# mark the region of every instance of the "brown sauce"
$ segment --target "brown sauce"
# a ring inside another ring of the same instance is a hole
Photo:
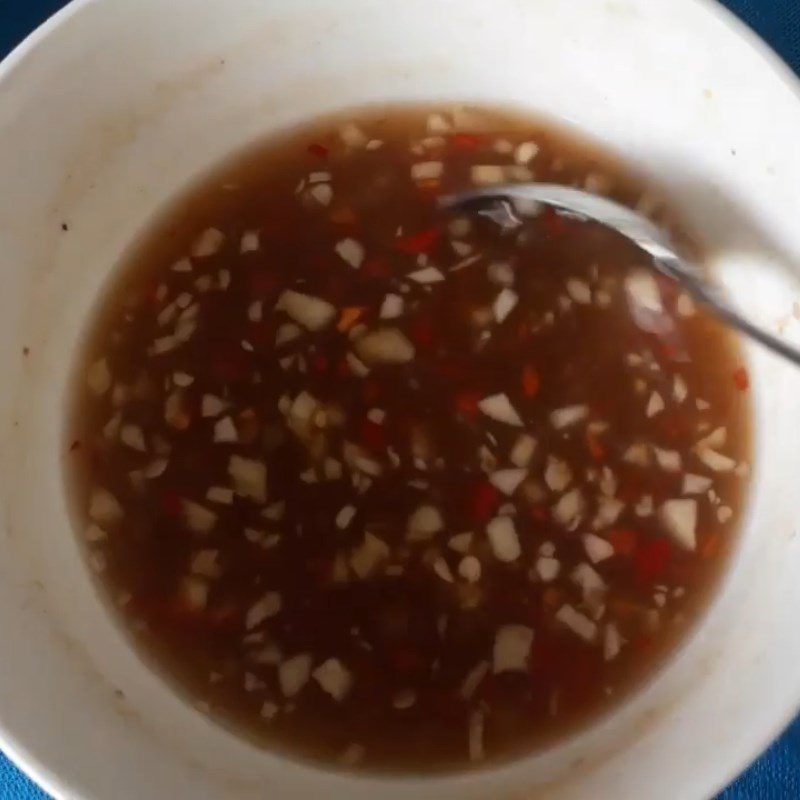
[[[528,752],[620,703],[686,636],[720,577],[742,509],[749,457],[747,377],[733,336],[654,271],[632,245],[596,226],[541,210],[511,235],[483,219],[446,216],[434,206],[439,194],[479,183],[531,179],[583,185],[632,205],[643,204],[685,236],[680,226],[619,163],[554,127],[493,112],[394,110],[320,122],[259,147],[219,169],[176,201],[128,256],[100,303],[79,359],[69,434],[68,476],[88,559],[108,597],[146,654],[210,715],[269,746],[330,765],[426,771],[461,768]]]

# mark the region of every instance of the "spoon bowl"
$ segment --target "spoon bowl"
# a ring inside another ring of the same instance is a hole
[[[544,205],[550,207],[560,214],[601,224],[625,237],[650,256],[650,265],[659,272],[678,282],[696,300],[710,309],[725,323],[796,365],[800,367],[800,350],[753,322],[731,304],[719,287],[707,280],[698,265],[680,255],[666,231],[656,225],[644,215],[614,201],[574,187],[533,182],[493,186],[445,196],[438,202],[443,209],[479,214],[490,219],[505,230],[512,230],[525,225],[525,218],[536,215]]]

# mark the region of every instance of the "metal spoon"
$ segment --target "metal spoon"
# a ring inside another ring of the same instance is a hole
[[[438,204],[445,209],[473,212],[488,217],[505,229],[514,229],[524,224],[525,209],[540,204],[549,206],[566,215],[597,222],[620,233],[650,255],[655,269],[680,283],[692,297],[709,308],[725,322],[800,367],[800,350],[747,319],[729,303],[720,289],[707,281],[697,265],[679,256],[669,238],[668,234],[642,215],[609,199],[575,188],[553,184],[535,183],[522,183],[511,185],[502,185],[462,192],[441,198]]]

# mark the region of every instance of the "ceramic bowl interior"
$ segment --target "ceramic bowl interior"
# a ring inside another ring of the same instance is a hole
[[[87,311],[125,248],[176,192],[211,166],[267,133],[323,113],[374,102],[475,101],[543,114],[585,130],[666,184],[713,254],[716,272],[736,300],[762,323],[800,339],[800,230],[795,217],[800,204],[800,104],[789,72],[715,5],[697,0],[411,0],[389,5],[368,0],[169,0],[85,0],[67,8],[8,59],[0,72],[0,252],[2,284],[0,295],[0,520],[0,627],[7,643],[0,673],[0,715],[4,746],[56,796],[90,798],[303,798],[458,798],[700,797],[711,793],[758,751],[800,705],[800,631],[794,612],[800,605],[800,501],[795,482],[800,469],[800,374],[759,350],[747,348],[756,409],[755,475],[742,542],[723,588],[697,632],[659,676],[620,710],[547,752],[468,776],[427,779],[335,775],[260,751],[203,718],[142,663],[104,609],[90,582],[67,519],[60,456],[67,375]]]

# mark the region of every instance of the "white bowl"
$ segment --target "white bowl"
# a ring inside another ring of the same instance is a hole
[[[0,375],[0,520],[0,628],[4,649],[0,679],[1,745],[57,797],[138,800],[142,798],[330,798],[336,800],[427,798],[696,798],[712,794],[776,735],[800,704],[800,539],[796,538],[800,507],[800,374],[760,351],[750,350],[756,410],[756,469],[744,538],[723,588],[696,634],[653,682],[616,713],[548,752],[467,777],[377,779],[335,775],[258,750],[204,719],[144,666],[107,614],[90,583],[65,513],[60,457],[65,385],[72,352],[94,294],[126,245],[175,191],[207,167],[268,131],[322,112],[374,101],[459,99],[511,105],[565,119],[606,142],[663,180],[717,253],[719,273],[735,297],[765,324],[799,337],[797,266],[800,262],[800,112],[795,81],[768,51],[718,6],[693,0],[409,0],[390,4],[376,0],[86,0],[67,7],[8,58],[0,71]]]

